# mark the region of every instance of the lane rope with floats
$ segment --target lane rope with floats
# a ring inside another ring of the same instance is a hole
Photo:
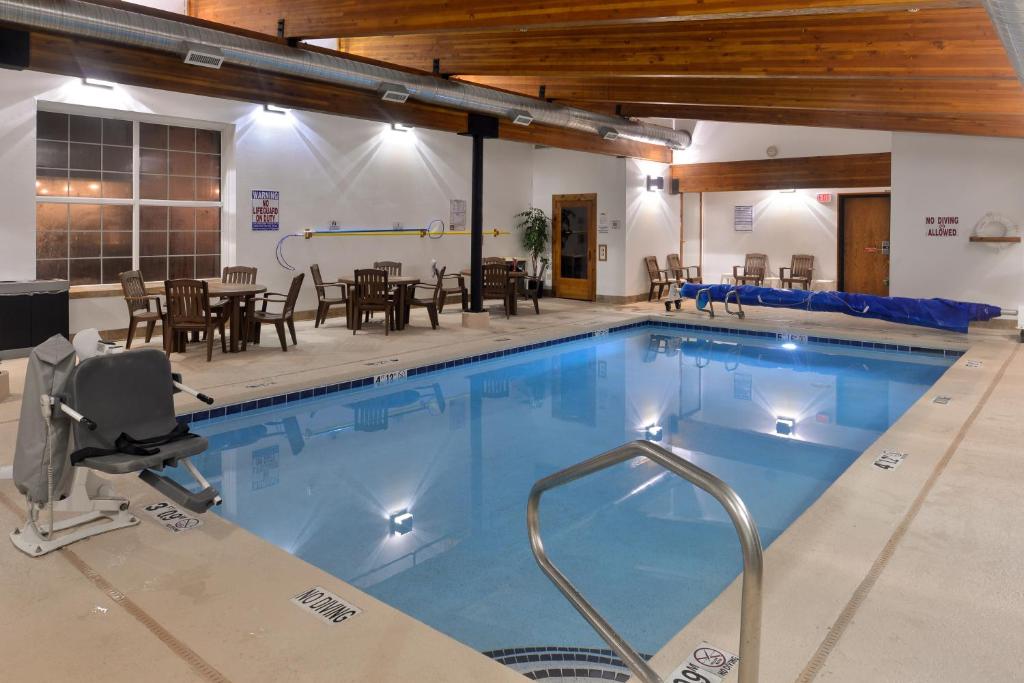
[[[473,233],[467,230],[446,230],[446,223],[440,219],[434,219],[424,228],[338,228],[335,223],[328,228],[315,228],[285,235],[278,240],[275,251],[277,261],[282,268],[292,271],[296,270],[284,257],[284,243],[290,238],[301,238],[305,240],[324,237],[415,237],[431,239],[440,239],[446,236],[467,236]],[[509,232],[495,228],[482,231],[484,235],[496,237],[508,235]]]

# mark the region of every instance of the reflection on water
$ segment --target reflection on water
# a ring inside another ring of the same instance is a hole
[[[271,408],[200,425],[212,446],[196,463],[224,494],[221,514],[285,549],[480,650],[551,643],[596,646],[602,643],[535,566],[526,537],[524,504],[535,480],[660,427],[663,444],[730,483],[748,503],[766,544],[771,542],[883,431],[923,394],[949,364],[943,358],[823,348],[783,349],[774,344],[630,331],[417,377],[392,387],[370,388]],[[621,632],[642,650],[655,651],[726,586],[741,568],[739,548],[727,517],[711,498],[641,458],[544,496],[542,518],[545,540],[554,560]],[[390,516],[407,509],[414,517],[411,533],[391,534]],[[779,419],[793,420],[792,435],[778,434]]]

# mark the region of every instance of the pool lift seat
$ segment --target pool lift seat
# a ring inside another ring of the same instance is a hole
[[[208,440],[190,433],[175,417],[173,394],[184,391],[209,404],[213,399],[183,385],[161,350],[152,349],[93,356],[75,364],[74,347],[57,335],[33,350],[28,368],[13,470],[15,484],[29,504],[26,523],[9,534],[15,546],[30,556],[40,556],[67,545],[95,535],[138,524],[140,519],[129,511],[129,500],[116,494],[110,481],[96,473],[115,475],[138,473],[141,479],[177,505],[199,514],[220,503],[222,498],[188,459],[207,450]],[[158,472],[182,464],[201,488],[196,494]],[[55,521],[55,513],[79,513],[68,518]],[[48,523],[41,522],[42,512],[48,512]]]

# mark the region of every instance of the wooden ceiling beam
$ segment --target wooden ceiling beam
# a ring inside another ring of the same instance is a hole
[[[444,73],[484,75],[675,75],[706,76],[953,77],[1017,78],[985,9],[978,7],[921,11],[761,18],[722,22],[689,22],[638,26],[467,33],[455,37],[444,34],[408,35],[399,40],[389,37],[342,38],[339,49],[349,53],[428,71],[437,58]]]
[[[994,115],[974,114],[970,116],[910,115],[889,114],[884,112],[822,111],[799,109],[665,105],[625,104],[620,109],[621,115],[642,118],[651,117],[817,127],[991,136],[998,137],[1024,137],[1024,115]],[[605,113],[613,111],[614,107],[606,105],[600,109]],[[581,103],[565,102],[570,105],[591,106]]]
[[[418,127],[457,133],[467,129],[466,113],[411,101],[401,104],[386,103],[374,93],[340,87],[320,82],[272,74],[230,65],[215,70],[186,66],[178,55],[42,33],[31,33],[30,70],[76,77],[93,77],[128,85],[255,103],[271,103],[286,107],[384,122],[398,122]],[[626,140],[606,141],[595,135],[535,124],[527,128],[509,124],[501,127],[501,138],[516,141],[617,156],[630,156],[664,162],[671,161],[671,151],[662,146],[639,143]]]
[[[672,165],[671,178],[678,181],[680,192],[708,192],[819,188],[889,187],[891,183],[891,153],[886,153],[791,158]]]
[[[576,0],[376,0],[259,0],[190,0],[190,11],[195,17],[273,35],[277,34],[279,20],[284,20],[285,37],[319,38],[494,30],[517,30],[527,28],[598,26],[608,24],[655,23],[776,16],[791,16],[888,10],[895,11],[948,7],[978,6],[977,0]]]
[[[459,76],[460,79],[523,94],[535,95],[543,84],[548,98],[583,103],[632,103],[757,108],[799,109],[840,112],[847,111],[920,115],[1024,115],[1024,90],[1017,81],[1002,79],[862,79],[794,78],[612,77],[604,78]]]

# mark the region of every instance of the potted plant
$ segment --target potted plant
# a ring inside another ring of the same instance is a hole
[[[521,242],[524,249],[529,253],[532,263],[532,273],[535,277],[539,273],[538,266],[538,261],[548,261],[541,256],[546,253],[551,223],[547,215],[540,209],[532,207],[516,215],[519,220],[517,227],[522,231]]]

